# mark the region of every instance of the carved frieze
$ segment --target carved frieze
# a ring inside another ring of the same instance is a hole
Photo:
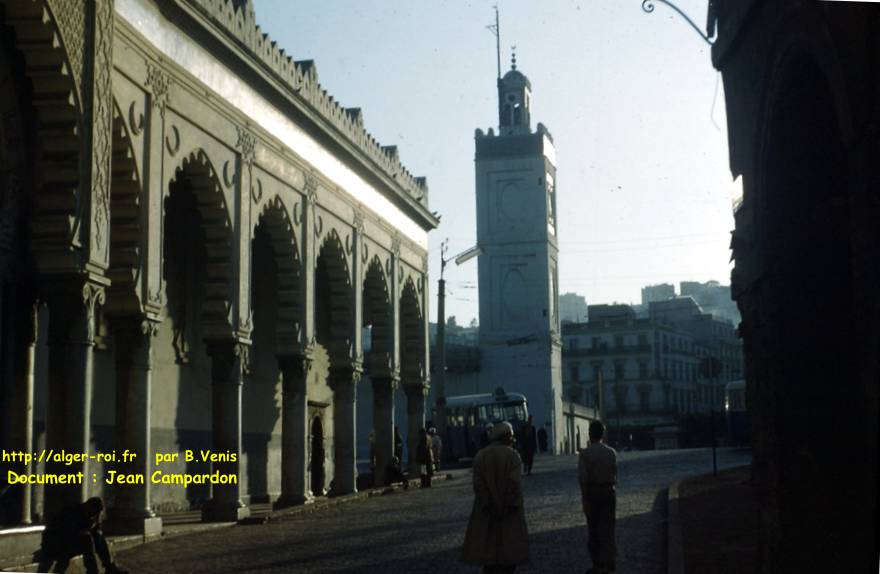
[[[318,180],[315,175],[310,173],[305,175],[305,190],[306,196],[309,202],[313,205],[317,203],[317,198]]]
[[[143,131],[145,123],[145,119],[144,114],[137,109],[138,102],[132,101],[129,107],[128,118],[130,129],[133,136],[139,136]]]
[[[112,88],[111,84],[113,16],[113,3],[109,0],[100,0],[95,3],[95,51],[92,66],[94,79],[93,116],[92,188],[95,202],[92,235],[96,248],[93,252],[103,266],[109,265],[109,244],[110,192],[110,160],[112,153]]]
[[[82,0],[48,0],[48,4],[57,25],[69,63],[71,72],[77,91],[81,93],[85,56],[86,26],[86,11],[83,6]]]
[[[145,81],[145,86],[149,88],[152,96],[151,99],[152,106],[158,109],[163,118],[169,101],[170,89],[172,81],[169,75],[159,66],[148,61],[146,65],[147,69],[147,77]]]
[[[263,195],[263,184],[261,179],[257,178],[254,182],[251,189],[251,193],[254,204],[257,205],[262,201]]]
[[[167,136],[165,141],[167,150],[172,157],[176,156],[181,147],[181,137],[178,129],[176,126],[172,125]]]
[[[240,127],[236,127],[237,133],[237,141],[235,147],[239,152],[243,163],[251,167],[255,160],[255,155],[256,141],[255,136],[246,129]]]

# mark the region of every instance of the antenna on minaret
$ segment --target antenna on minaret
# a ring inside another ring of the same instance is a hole
[[[495,24],[486,26],[496,37],[497,68],[497,79],[501,80],[501,67],[500,63],[501,59],[500,42],[500,30],[499,15],[498,4],[494,5],[495,15]]]

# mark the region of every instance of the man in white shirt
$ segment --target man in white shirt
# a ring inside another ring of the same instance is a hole
[[[605,574],[615,570],[616,547],[615,542],[617,459],[616,451],[602,442],[604,436],[605,426],[599,421],[593,421],[589,428],[590,444],[579,453],[579,466],[578,477],[581,491],[583,511],[587,519],[589,536],[588,547],[594,566],[587,574]]]

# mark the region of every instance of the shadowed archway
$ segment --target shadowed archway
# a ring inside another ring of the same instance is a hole
[[[254,327],[252,334],[251,373],[243,393],[243,447],[246,458],[247,491],[251,501],[266,501],[281,492],[282,442],[282,426],[281,415],[282,385],[279,361],[292,357],[299,351],[301,322],[300,295],[302,278],[300,261],[292,224],[280,199],[266,203],[257,223],[252,242],[252,268],[251,293]]]
[[[157,451],[167,444],[175,451],[210,449],[215,441],[212,436],[218,421],[213,420],[217,388],[212,383],[212,363],[206,341],[231,338],[231,329],[228,318],[231,305],[231,258],[233,237],[229,217],[217,174],[205,153],[199,150],[185,157],[172,182],[165,203],[163,258],[168,317],[161,330],[170,329],[178,397],[176,417],[170,429],[160,429],[154,432]],[[190,506],[208,499],[211,495],[210,488],[204,485],[189,485],[185,494]],[[186,473],[209,472],[211,464],[197,460],[185,463]],[[157,394],[171,381],[157,381]]]

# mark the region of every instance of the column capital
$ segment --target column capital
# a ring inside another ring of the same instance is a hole
[[[52,314],[57,320],[51,321],[49,333],[49,343],[69,340],[93,346],[95,339],[95,315],[98,307],[104,305],[106,296],[106,279],[98,276],[73,276],[53,279],[42,295],[48,303]]]
[[[404,381],[402,385],[401,385],[404,391],[407,396],[427,398],[431,386],[424,380],[421,381],[416,383],[412,383]]]
[[[310,352],[301,354],[283,355],[278,356],[279,369],[283,371],[288,371],[294,374],[306,377],[311,370],[313,365],[313,357]]]
[[[36,343],[38,338],[39,324],[39,309],[41,302],[37,297],[33,296],[25,300],[16,304],[20,319],[25,327],[24,334],[25,341],[28,345],[32,345]]]
[[[116,348],[116,360],[118,366],[126,367],[134,365],[141,369],[149,370],[152,368],[151,361],[151,349],[153,338],[157,336],[160,322],[141,314],[113,317],[110,324],[114,339],[114,344]]]
[[[363,364],[359,361],[352,361],[349,363],[338,366],[331,366],[328,381],[329,385],[335,390],[348,385],[356,386],[363,374]]]
[[[214,384],[222,382],[237,381],[240,385],[242,380],[241,376],[229,377],[234,369],[241,369],[241,374],[249,374],[250,350],[250,340],[229,338],[231,339],[219,339],[205,340],[207,354],[212,360],[212,376]]]
[[[366,370],[370,373],[371,378],[385,378],[392,377],[400,380],[400,372],[398,367],[394,365],[394,358],[391,352],[371,352],[366,355],[365,366]]]
[[[375,395],[390,395],[400,387],[400,378],[398,373],[394,372],[387,376],[382,375],[376,376],[371,374],[370,378],[373,390]]]
[[[246,356],[249,352],[251,341],[247,339],[235,338],[229,338],[227,339],[206,339],[205,342],[207,355],[212,356],[216,353],[226,353],[237,358]]]
[[[134,314],[133,315],[111,316],[111,328],[116,336],[120,335],[135,335],[149,338],[157,336],[161,322],[161,319],[153,317],[152,315]]]
[[[307,385],[307,378],[313,367],[313,358],[311,354],[307,354],[278,356],[278,361],[279,369],[282,375],[282,395],[297,395],[306,393]]]

